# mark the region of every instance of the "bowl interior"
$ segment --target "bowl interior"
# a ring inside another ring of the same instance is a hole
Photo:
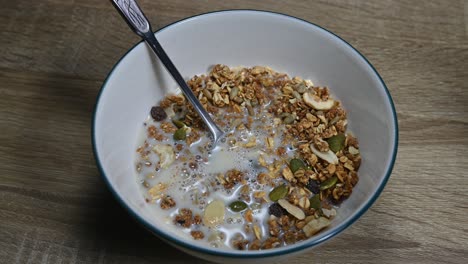
[[[157,37],[183,76],[188,78],[196,74],[206,73],[216,63],[232,66],[267,65],[278,71],[312,80],[317,85],[328,86],[336,97],[341,100],[348,112],[349,128],[359,139],[362,158],[362,165],[359,171],[360,180],[351,197],[343,203],[331,228],[312,239],[287,247],[264,252],[240,252],[230,251],[229,254],[258,255],[307,247],[325,240],[342,230],[362,214],[378,196],[390,173],[394,160],[397,136],[396,118],[390,97],[381,79],[367,61],[349,45],[325,30],[304,21],[283,15],[256,11],[227,11],[207,14],[180,21],[157,32]],[[138,134],[151,106],[155,105],[166,93],[177,91],[177,85],[144,43],[139,43],[119,61],[104,84],[96,107],[93,138],[96,156],[104,177],[120,201],[150,229],[165,237],[178,236],[165,229],[161,217],[149,211],[137,185],[134,162]],[[191,241],[179,236],[177,243],[196,249],[197,245],[188,245]],[[216,253],[221,250],[205,249]]]

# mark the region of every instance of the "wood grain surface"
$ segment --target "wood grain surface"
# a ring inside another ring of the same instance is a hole
[[[0,0],[0,263],[186,263],[203,263],[165,244],[138,225],[114,199],[99,175],[92,153],[90,130],[92,111],[98,91],[106,75],[118,58],[139,39],[130,31],[108,1],[88,0]],[[257,1],[237,0],[225,1],[139,0],[141,5],[156,29],[185,17],[209,11],[236,8],[272,10],[296,16],[318,24],[336,33],[361,51],[373,64],[381,74],[392,94],[399,117],[400,139],[398,158],[392,175],[384,191],[373,207],[358,221],[341,235],[309,253],[290,259],[290,264],[320,263],[468,263],[468,0],[429,0],[423,1],[396,0],[382,1],[352,0],[281,1],[271,0]]]

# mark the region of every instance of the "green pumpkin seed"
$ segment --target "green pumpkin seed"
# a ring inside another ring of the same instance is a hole
[[[285,117],[283,121],[285,124],[290,124],[294,122],[295,118],[295,117],[294,115],[290,115],[286,117]]]
[[[186,126],[182,121],[173,119],[172,121],[174,125],[178,128],[184,128],[182,127]]]
[[[343,149],[345,144],[345,140],[346,138],[344,134],[339,134],[337,135],[332,137],[328,139],[327,140],[330,149],[335,153]]]
[[[248,207],[246,203],[242,201],[234,201],[236,202],[232,202],[229,206],[230,209],[235,212],[240,212],[244,210]]]
[[[173,136],[174,140],[185,140],[186,138],[186,131],[184,127],[183,127],[181,128],[180,128],[175,132]]]
[[[335,176],[333,177],[332,177],[321,183],[320,188],[320,190],[325,190],[330,188],[334,186],[337,182],[337,177]]]
[[[309,199],[310,203],[310,207],[316,210],[322,209],[321,208],[321,204],[320,195],[316,194],[318,195],[315,195]]]
[[[295,158],[293,159],[291,159],[289,166],[292,172],[294,173],[300,169],[303,168],[305,169],[306,167],[306,165],[303,160]]]
[[[269,194],[269,198],[273,201],[277,201],[283,198],[287,195],[288,191],[288,187],[287,186],[283,184],[283,185],[278,186],[273,189]]]

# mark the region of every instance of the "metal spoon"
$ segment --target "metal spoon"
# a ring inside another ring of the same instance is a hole
[[[193,106],[209,130],[213,141],[212,144],[213,149],[224,134],[224,132],[216,125],[187,84],[162,47],[156,38],[151,28],[151,26],[148,20],[138,5],[135,0],[110,0],[133,31],[142,38],[159,58],[169,72],[177,83],[188,100]]]

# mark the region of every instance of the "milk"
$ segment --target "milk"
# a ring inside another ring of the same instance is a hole
[[[225,248],[231,248],[231,240],[236,236],[242,235],[245,239],[254,240],[253,231],[246,233],[244,229],[245,220],[243,215],[245,211],[241,213],[232,212],[228,207],[230,203],[239,200],[241,184],[236,185],[233,189],[227,190],[221,185],[212,185],[219,173],[224,173],[231,169],[236,169],[245,173],[245,177],[250,187],[250,202],[245,201],[253,211],[254,224],[259,226],[263,235],[268,234],[268,227],[266,223],[269,217],[268,210],[269,203],[258,204],[252,196],[254,191],[265,191],[267,196],[273,187],[266,185],[261,185],[256,182],[257,174],[268,171],[258,164],[258,157],[267,149],[266,138],[271,133],[265,133],[264,126],[273,124],[273,115],[264,112],[257,115],[253,123],[252,129],[239,131],[229,124],[225,127],[225,131],[233,135],[223,140],[212,150],[206,147],[209,143],[208,132],[201,132],[201,139],[188,148],[182,141],[174,141],[171,134],[166,134],[167,140],[160,142],[153,139],[147,139],[146,133],[147,127],[153,125],[159,128],[159,122],[154,122],[149,116],[141,130],[139,146],[146,140],[149,145],[147,149],[151,149],[156,144],[168,144],[172,145],[183,144],[184,148],[180,153],[176,153],[176,161],[168,168],[155,171],[155,165],[160,158],[154,153],[149,154],[149,159],[152,165],[146,166],[137,152],[136,163],[141,163],[141,170],[136,174],[143,197],[149,198],[148,189],[141,183],[145,182],[151,186],[161,183],[169,185],[165,193],[176,200],[176,206],[167,210],[161,209],[158,202],[150,205],[151,210],[155,210],[157,215],[161,215],[168,227],[177,231],[196,243],[207,244],[212,247]],[[202,225],[198,227],[185,228],[175,225],[172,220],[177,213],[179,208],[190,208],[194,214],[202,216],[205,207],[214,200],[223,200],[226,206],[224,222],[213,229]],[[274,150],[280,145],[281,139],[278,135],[282,134],[283,124],[270,131],[275,139]],[[190,234],[190,230],[201,230],[205,236],[203,240],[193,240]],[[217,232],[222,232],[226,238],[221,241],[212,241],[211,235]],[[256,146],[247,149],[243,146],[255,136]],[[268,163],[272,162],[273,158],[263,155]],[[196,168],[190,168],[190,162],[198,164]],[[289,150],[292,146],[282,146]],[[186,157],[188,161],[182,161],[182,157]],[[289,159],[287,154],[284,159]],[[190,153],[185,152],[189,149]],[[232,144],[234,139],[236,143]]]

